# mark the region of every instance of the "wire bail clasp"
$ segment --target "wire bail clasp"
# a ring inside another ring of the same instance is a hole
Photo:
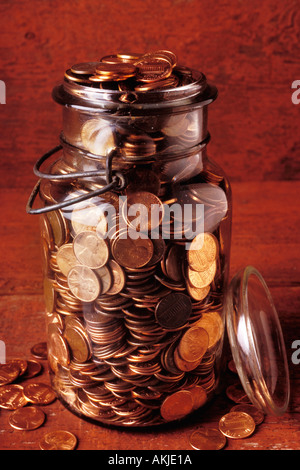
[[[105,175],[107,184],[101,188],[88,192],[88,193],[70,200],[47,206],[34,209],[32,207],[35,200],[39,192],[41,181],[44,179],[59,181],[57,180],[65,181],[73,179],[103,176],[103,171],[99,172],[100,171],[77,172],[65,174],[51,174],[40,171],[41,165],[54,154],[62,149],[62,145],[58,145],[38,159],[33,168],[34,174],[40,178],[34,187],[31,193],[26,206],[26,212],[33,215],[40,214],[63,208],[83,201],[111,190],[122,190],[126,185],[126,180],[123,174],[119,171],[113,174],[112,169],[112,161],[118,152],[117,147],[108,152],[106,158]]]

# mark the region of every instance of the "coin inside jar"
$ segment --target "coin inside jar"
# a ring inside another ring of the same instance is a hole
[[[187,255],[189,266],[196,271],[206,271],[215,260],[217,256],[218,244],[216,239],[213,234],[209,233],[200,233],[192,241],[188,251],[187,250]]]
[[[164,401],[161,406],[161,410],[160,411],[163,418],[167,421],[177,420],[183,418],[193,410],[193,402],[192,395],[186,390],[181,390],[168,396]]]
[[[207,331],[200,327],[190,327],[184,334],[181,339],[178,347],[178,351],[182,359],[188,362],[193,362],[197,361],[202,358],[207,349],[209,341],[209,337]]]
[[[155,312],[156,321],[164,328],[168,329],[172,329],[181,327],[186,324],[191,314],[192,308],[192,304],[190,299],[187,295],[180,293],[175,292],[166,296],[158,302],[156,307]]]
[[[108,245],[106,241],[98,236],[95,232],[91,231],[87,231],[83,232],[80,232],[75,238],[73,242],[73,247],[75,256],[79,262],[85,266],[95,269],[100,268],[105,265],[108,259],[109,255]]]
[[[71,291],[76,298],[84,302],[91,302],[95,300],[98,296],[100,292],[100,284],[98,279],[95,273],[89,267],[85,266],[75,266],[69,271],[68,278],[68,284]]]

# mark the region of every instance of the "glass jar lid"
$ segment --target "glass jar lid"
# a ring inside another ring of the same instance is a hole
[[[248,266],[236,274],[232,280],[227,293],[225,303],[225,311],[228,335],[234,362],[243,387],[252,403],[266,414],[281,415],[285,412],[288,406],[290,395],[290,388],[288,364],[284,340],[277,312],[269,290],[261,274],[253,266]]]

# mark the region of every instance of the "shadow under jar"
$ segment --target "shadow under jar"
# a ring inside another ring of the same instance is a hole
[[[41,223],[48,344],[48,355],[52,384],[63,403],[76,414],[104,424],[123,426],[150,426],[180,420],[204,405],[210,400],[219,384],[224,330],[223,299],[228,279],[231,230],[231,195],[229,183],[222,169],[208,158],[207,106],[216,98],[217,88],[208,84],[203,74],[173,64],[172,76],[176,79],[172,86],[162,88],[143,85],[135,78],[88,83],[74,80],[67,75],[63,83],[52,91],[54,99],[63,106],[63,127],[60,147],[55,150],[56,157],[48,166],[47,178],[42,177],[38,189],[44,210],[40,216]]]

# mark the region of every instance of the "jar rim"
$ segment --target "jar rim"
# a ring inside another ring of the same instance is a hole
[[[162,112],[167,112],[171,108],[176,108],[177,112],[185,109],[185,107],[191,110],[191,106],[200,107],[206,106],[216,99],[218,91],[214,85],[208,83],[204,74],[198,71],[191,69],[193,80],[191,83],[176,87],[153,89],[146,92],[142,91],[125,91],[95,88],[64,79],[63,83],[53,88],[52,96],[55,102],[59,104],[78,108],[91,109],[97,109],[114,110],[117,108],[120,112],[133,111],[137,114],[142,114],[147,110],[154,109],[156,114]],[[123,99],[125,94],[130,95],[128,102]]]

